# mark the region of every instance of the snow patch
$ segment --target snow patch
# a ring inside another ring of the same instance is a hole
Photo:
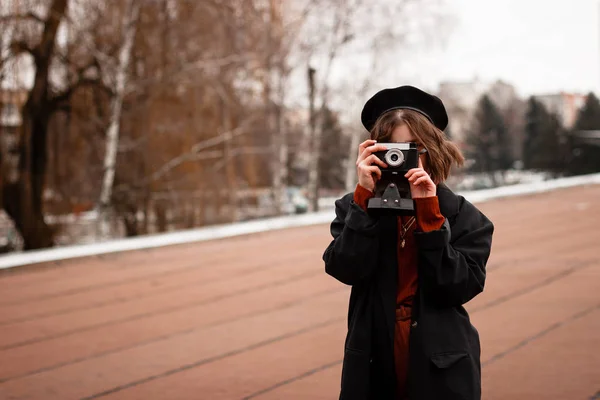
[[[37,263],[64,260],[74,258],[125,251],[204,241],[288,228],[330,223],[336,215],[333,209],[335,198],[323,198],[319,203],[328,210],[315,213],[287,216],[230,224],[214,226],[190,230],[125,239],[115,240],[99,243],[71,246],[46,250],[24,252],[11,254],[0,257],[0,269],[4,269]],[[458,192],[472,203],[479,203],[500,198],[547,192],[553,190],[584,185],[600,184],[600,174],[571,177],[545,181],[527,183],[482,190]]]

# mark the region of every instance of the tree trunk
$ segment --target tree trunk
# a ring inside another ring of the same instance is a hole
[[[288,182],[288,158],[289,154],[288,139],[288,131],[284,111],[284,93],[283,84],[280,82],[280,101],[277,106],[276,127],[276,148],[278,151],[276,158],[276,165],[274,173],[274,181],[275,199],[280,211],[283,209],[284,203],[288,200],[286,197],[286,189]],[[280,80],[284,80],[281,76]]]
[[[268,61],[266,78],[270,84],[276,82],[275,101],[267,100],[268,119],[273,129],[273,157],[271,162],[272,176],[272,186],[274,201],[277,208],[277,214],[281,214],[288,200],[286,195],[287,179],[288,174],[287,169],[288,148],[284,109],[285,105],[285,81],[286,75],[285,62],[282,55],[281,41],[284,35],[283,31],[281,1],[270,0],[269,27],[267,31],[268,51],[271,52]]]
[[[5,183],[3,191],[3,202],[6,212],[13,220],[17,229],[23,238],[24,250],[51,247],[53,243],[53,231],[45,222],[43,214],[43,198],[45,171],[47,164],[46,144],[47,138],[47,126],[48,122],[44,112],[40,113],[33,104],[30,97],[23,110],[23,123],[20,129],[20,149],[19,153],[20,161],[18,180]]]
[[[54,50],[55,40],[60,23],[67,10],[67,0],[54,0],[51,4],[40,41],[31,51],[34,56],[36,70],[34,78],[34,83],[22,112],[22,118],[23,122],[19,129],[18,168],[17,174],[10,170],[2,180],[3,189],[2,194],[4,208],[13,221],[23,240],[25,250],[49,247],[53,245],[53,231],[45,222],[43,212],[43,196],[47,163],[47,145],[48,123],[54,107],[48,92],[50,66]]]
[[[309,66],[308,71],[309,107],[309,147],[308,184],[309,210],[312,212],[318,211],[318,165],[320,150],[319,152],[320,141],[318,135],[319,131],[316,126],[315,99],[315,77],[316,70]]]
[[[116,74],[116,83],[115,94],[111,103],[111,109],[110,120],[106,135],[106,148],[104,162],[104,174],[100,196],[99,215],[100,232],[102,238],[107,238],[110,233],[110,228],[109,213],[111,206],[111,200],[115,171],[122,105],[127,78],[127,71],[129,67],[136,29],[136,23],[138,18],[141,2],[137,0],[128,0],[124,17],[123,18],[123,28],[124,42],[119,52],[117,69]]]
[[[135,208],[133,209],[129,208],[129,210],[124,211],[122,215],[122,219],[125,230],[126,237],[135,237],[139,235],[138,222],[136,216],[136,212]],[[131,206],[134,207],[136,206]]]
[[[238,218],[238,212],[236,168],[235,169],[236,160],[232,155],[232,140],[225,140],[223,143],[223,157],[225,161],[225,177],[224,181],[226,182],[224,194],[219,186],[219,194],[218,196],[219,202],[226,205],[227,216],[226,222],[235,222]],[[226,133],[232,131],[232,124],[230,110],[231,104],[226,104],[222,101],[221,125]]]
[[[360,143],[360,131],[354,129],[351,134],[351,138],[350,145],[348,149],[348,157],[345,180],[345,192],[353,192],[355,187],[357,183],[357,175],[356,170],[355,163],[357,156],[358,147]]]
[[[163,200],[155,201],[154,209],[156,216],[156,222],[155,226],[156,232],[162,233],[167,231],[167,220],[166,209]]]

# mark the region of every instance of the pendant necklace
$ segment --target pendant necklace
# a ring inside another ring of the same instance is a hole
[[[414,216],[408,221],[408,222],[405,228],[404,222],[402,225],[401,242],[400,246],[403,248],[405,247],[405,236],[407,232],[412,226],[415,222],[416,220]]]

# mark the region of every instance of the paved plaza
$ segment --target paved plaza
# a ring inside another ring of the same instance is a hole
[[[73,399],[237,399],[336,399],[339,387],[349,288],[325,274],[321,256],[330,239],[328,225],[316,225],[191,244],[104,255],[0,271],[0,399],[68,400]],[[600,185],[559,190],[548,193],[494,200],[478,205],[496,225],[485,291],[466,306],[482,340],[483,398],[487,400],[525,399],[588,400],[600,397]]]

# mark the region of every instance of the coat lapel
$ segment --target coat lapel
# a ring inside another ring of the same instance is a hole
[[[381,259],[380,264],[381,271],[378,275],[378,284],[381,304],[389,339],[389,344],[393,346],[393,338],[395,326],[395,315],[396,297],[398,273],[397,256],[398,226],[396,217],[382,217],[381,222],[384,228],[380,237],[380,243],[381,249],[385,249],[380,255]]]

